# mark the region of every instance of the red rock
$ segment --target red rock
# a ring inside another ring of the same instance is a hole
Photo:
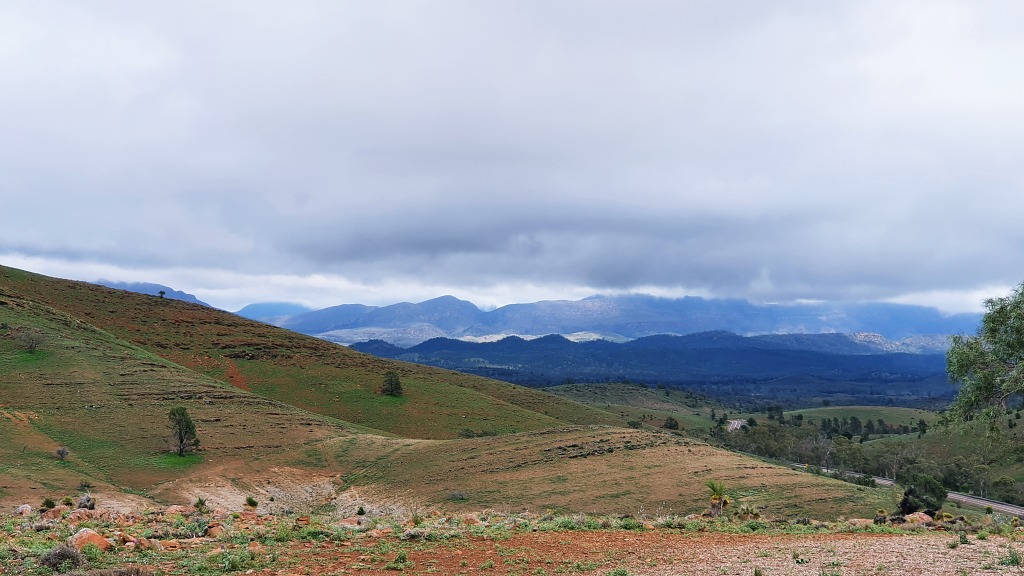
[[[341,526],[356,527],[361,526],[361,518],[357,516],[353,516],[340,520],[339,523]]]
[[[218,525],[212,525],[207,528],[206,532],[206,536],[212,538],[217,538],[221,536],[224,532],[224,528]]]
[[[170,505],[164,512],[165,515],[179,514],[183,515],[187,515],[195,512],[195,508],[191,506]]]
[[[248,551],[254,553],[262,553],[265,551],[265,547],[257,541],[252,541],[248,544],[247,549]]]
[[[847,523],[852,526],[858,528],[866,528],[870,527],[874,525],[874,519],[868,519],[854,518],[847,520]]]
[[[136,548],[140,550],[152,550],[159,549],[159,542],[145,538],[139,538],[135,543]]]
[[[310,516],[300,516],[295,519],[295,526],[308,526],[310,523]]]
[[[65,511],[69,510],[71,508],[62,505],[48,510],[41,514],[40,518],[44,520],[56,519],[60,519]]]
[[[905,516],[905,521],[908,523],[919,524],[923,524],[928,523],[933,521],[933,518],[927,514],[922,512],[915,512]]]
[[[171,551],[181,550],[181,544],[176,540],[163,540],[159,542],[159,549]]]
[[[88,528],[82,528],[69,538],[69,544],[80,551],[85,545],[94,544],[104,551],[111,549],[113,545],[110,541],[103,537],[93,530]]]

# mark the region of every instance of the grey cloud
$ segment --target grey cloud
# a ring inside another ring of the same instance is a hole
[[[1024,267],[1020,150],[1024,149],[1024,78],[1017,71],[1024,44],[1012,23],[1024,9],[1013,3],[860,2],[856,3],[539,2],[414,4],[307,1],[283,7],[270,3],[119,3],[67,6],[42,2],[1,7],[0,91],[0,195],[9,218],[0,230],[0,251],[133,267],[231,269],[241,274],[338,275],[359,283],[418,280],[452,287],[530,283],[628,290],[636,286],[687,287],[723,295],[772,300],[889,298],[908,293],[1018,283]]]

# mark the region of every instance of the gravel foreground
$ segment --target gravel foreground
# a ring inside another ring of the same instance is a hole
[[[409,563],[401,572],[407,574],[585,574],[625,576],[703,576],[754,575],[757,568],[764,575],[852,576],[857,575],[923,575],[1024,574],[1022,566],[1005,565],[1014,550],[1024,550],[1020,543],[995,535],[983,541],[970,536],[970,544],[948,546],[959,536],[947,533],[895,534],[852,533],[800,535],[753,535],[710,533],[674,533],[658,530],[645,532],[600,531],[594,532],[552,532],[519,534],[504,542],[476,537],[407,553]],[[301,551],[307,560],[287,570],[265,572],[282,575],[387,574],[366,550],[346,552],[347,546],[327,546]]]

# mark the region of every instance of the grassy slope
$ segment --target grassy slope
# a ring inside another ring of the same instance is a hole
[[[216,462],[257,453],[272,454],[351,433],[351,426],[248,393],[173,364],[51,308],[16,297],[0,288],[0,324],[8,327],[0,332],[0,431],[8,441],[0,442],[0,471],[9,491],[33,487],[69,490],[83,482],[141,488],[180,474],[182,465],[201,466],[199,461]],[[168,458],[167,412],[178,404],[187,407],[201,433],[204,455],[201,459]],[[48,340],[35,352],[24,351],[15,336],[25,328],[42,330]],[[60,463],[52,455],[60,444],[71,448],[71,457]]]
[[[891,489],[869,489],[768,464],[675,435],[606,427],[570,427],[491,438],[450,441],[416,441],[397,448],[386,458],[376,458],[359,437],[323,443],[324,458],[351,472],[344,477],[354,485],[384,485],[388,492],[406,494],[423,503],[472,509],[491,508],[502,510],[569,510],[599,513],[688,513],[705,511],[707,504],[706,480],[715,479],[724,482],[737,501],[760,506],[770,517],[787,516],[833,517],[840,514],[868,516],[879,507],[893,508],[898,495]],[[466,496],[462,502],[448,500],[453,493]]]
[[[685,428],[705,428],[711,425],[710,413],[713,408],[720,414],[725,410],[721,405],[707,399],[676,390],[661,390],[647,387],[639,384],[621,383],[604,383],[602,384],[570,384],[547,388],[546,391],[570,400],[602,409],[620,416],[626,420],[642,421],[656,427],[661,425],[667,416],[672,416]]]
[[[881,418],[888,424],[896,426],[905,424],[915,429],[919,420],[923,419],[930,424],[936,420],[938,415],[934,412],[912,408],[873,406],[833,406],[817,408],[786,411],[787,416],[798,413],[803,414],[805,418],[811,418],[817,422],[824,418],[847,418],[857,416],[863,423],[869,420],[876,421]],[[755,418],[759,415],[753,414]]]
[[[449,372],[383,361],[322,342],[174,301],[129,294],[0,268],[0,355],[0,434],[10,441],[0,442],[0,500],[74,492],[79,482],[153,492],[178,502],[203,494],[202,478],[220,478],[251,491],[281,480],[283,471],[300,481],[305,475],[424,502],[466,507],[551,508],[628,513],[639,509],[687,512],[704,508],[707,479],[724,480],[738,499],[762,506],[771,514],[823,516],[863,514],[879,506],[891,507],[892,494],[884,490],[872,491],[771,466],[675,436],[598,426],[574,426],[526,409],[532,406],[568,421],[617,419],[550,395]],[[166,455],[166,412],[174,405],[185,405],[196,420],[204,445],[201,457],[182,460]],[[522,433],[467,440],[421,440],[386,437],[330,417],[335,414],[395,432],[444,437],[454,428],[519,429]],[[408,397],[397,400],[371,394],[380,373],[394,367],[402,371]],[[25,327],[40,328],[48,338],[35,354],[23,351],[15,335]],[[260,392],[319,410],[319,415],[253,393]],[[68,462],[59,462],[51,455],[59,444],[72,449]],[[445,501],[456,490],[470,496],[463,504]]]
[[[621,424],[621,420],[606,412],[583,406],[542,392],[464,374],[373,357],[337,345],[200,306],[100,287],[91,284],[53,279],[0,266],[0,289],[43,303],[171,361],[231,385],[320,414],[409,437],[428,438],[452,438],[463,428],[509,432],[540,429],[570,423]],[[398,370],[406,392],[403,398],[381,397],[374,392],[386,370]]]

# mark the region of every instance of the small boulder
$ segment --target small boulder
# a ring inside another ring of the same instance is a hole
[[[905,516],[905,522],[913,524],[925,524],[933,522],[933,518],[927,514],[923,512],[915,512]]]
[[[95,499],[90,495],[86,494],[88,495],[84,495],[79,499],[76,507],[80,509],[94,510],[96,505]]]
[[[22,516],[26,516],[31,515],[33,511],[33,507],[28,504],[24,504],[16,508],[16,514]]]
[[[94,544],[102,550],[106,551],[112,548],[113,544],[108,540],[90,528],[82,528],[69,538],[68,544],[80,551],[85,546],[89,544]]]
[[[217,538],[224,534],[224,528],[219,525],[211,525],[207,527],[205,535],[210,538]]]
[[[44,520],[51,520],[60,519],[66,511],[71,509],[67,506],[62,505],[48,510],[42,513],[40,517]]]
[[[876,523],[874,519],[853,518],[846,521],[851,526],[857,528],[867,528],[872,526]]]
[[[172,505],[165,509],[164,514],[166,515],[179,514],[185,516],[191,514],[197,510],[191,506]]]

